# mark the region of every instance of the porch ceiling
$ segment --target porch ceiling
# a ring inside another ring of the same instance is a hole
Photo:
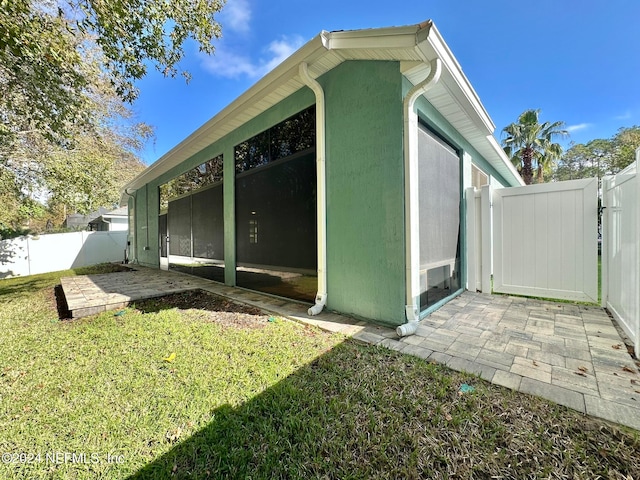
[[[440,58],[443,65],[443,73],[439,82],[425,94],[426,98],[469,143],[505,178],[523,184],[521,179],[493,136],[495,127],[463,72],[431,20],[414,26],[349,31],[322,32],[302,47],[233,102],[159,159],[128,184],[125,189],[137,189],[241,126],[300,89],[304,86],[298,74],[298,67],[301,62],[307,62],[312,77],[317,78],[347,60],[388,60],[401,62],[401,71],[413,85],[425,78],[429,71],[429,63],[436,58]],[[123,194],[123,204],[127,201]]]

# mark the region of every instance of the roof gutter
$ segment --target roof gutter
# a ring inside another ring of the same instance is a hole
[[[127,184],[125,188],[136,189],[165,173],[207,146],[216,141],[227,133],[221,126],[234,123],[236,129],[239,115],[244,115],[240,123],[245,123],[258,115],[267,109],[256,108],[273,90],[295,77],[299,74],[298,67],[301,62],[312,63],[326,51],[325,38],[328,33],[323,31],[308,42],[295,52],[281,64],[269,72],[255,84],[177,145],[157,160]],[[246,115],[247,105],[253,105],[251,116]]]
[[[418,117],[414,107],[417,99],[438,82],[442,71],[442,66],[440,58],[436,58],[430,62],[431,67],[428,76],[409,91],[403,101],[404,127],[404,161],[405,183],[405,265],[406,299],[405,312],[407,323],[396,328],[396,333],[401,337],[415,333],[419,320],[420,275],[419,252],[420,242],[419,219],[417,206],[419,201],[418,190]]]

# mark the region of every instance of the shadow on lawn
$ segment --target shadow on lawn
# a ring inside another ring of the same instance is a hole
[[[16,277],[8,279],[4,279],[0,280],[0,299],[7,296],[16,297],[24,297],[32,295],[34,291],[43,290],[41,289],[48,288],[51,284],[51,277],[35,276],[30,276],[28,277]]]
[[[363,389],[360,381],[352,382],[358,364],[357,357],[368,356],[363,348],[348,342],[335,348],[237,408],[225,405],[212,412],[212,420],[210,424],[131,476],[129,480],[176,478],[313,478],[321,477],[342,478],[354,476],[370,477],[381,471],[393,472],[392,462],[399,466],[398,475],[406,477],[415,443],[410,439],[395,438],[392,444],[386,445],[389,440],[385,422],[399,420],[405,413],[400,411],[395,419],[388,418],[375,406],[377,392]],[[371,382],[371,378],[360,378],[364,382]],[[353,368],[344,368],[350,363]]]
[[[105,273],[111,273],[123,271],[129,271],[132,269],[123,265],[111,263],[105,263],[86,267],[80,267],[65,271],[61,271],[25,276],[20,276],[0,279],[0,300],[6,296],[11,296],[20,297],[31,296],[33,292],[49,288],[53,285],[59,284],[61,276],[98,274]]]
[[[547,477],[590,478],[615,476],[635,478],[640,473],[639,438],[607,424],[530,396],[517,394],[485,383],[475,377],[388,350],[362,346],[352,341],[346,341],[237,408],[226,405],[211,412],[211,423],[131,476],[130,480],[176,478],[493,478]],[[475,386],[475,393],[459,393],[463,383]]]

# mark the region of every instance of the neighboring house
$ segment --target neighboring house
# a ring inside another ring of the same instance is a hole
[[[76,213],[67,215],[65,220],[63,224],[63,227],[73,230],[83,230],[87,229],[89,223],[101,215],[108,212],[108,209],[104,207],[100,207],[99,209],[86,215]]]
[[[125,206],[102,214],[88,223],[89,229],[91,231],[124,231],[128,229],[128,207]]]
[[[464,290],[466,283],[465,189],[473,185],[516,186],[524,183],[494,137],[494,124],[432,21],[420,25],[352,31],[321,32],[209,121],[127,184],[121,203],[130,209],[130,259],[151,267],[169,266],[248,288],[317,304],[311,310],[315,314],[325,305],[328,309],[390,325],[401,325],[425,315]]]

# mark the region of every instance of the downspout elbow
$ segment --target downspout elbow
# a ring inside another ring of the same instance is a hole
[[[396,329],[396,334],[400,337],[407,336],[415,334],[419,325],[419,320],[410,321],[409,322],[399,326]]]
[[[405,107],[407,109],[412,109],[414,104],[418,97],[427,91],[439,81],[442,71],[442,64],[440,58],[436,58],[430,62],[430,71],[426,78],[410,89],[404,99]],[[405,111],[405,116],[409,113],[406,109]]]
[[[316,295],[315,304],[307,310],[308,315],[313,316],[320,314],[326,305],[327,295],[326,293],[321,294],[320,292]]]
[[[326,208],[326,172],[325,159],[326,153],[325,130],[325,103],[324,90],[317,80],[313,79],[309,73],[307,62],[302,62],[299,66],[299,75],[304,84],[312,90],[316,99],[316,141],[317,145],[316,152],[317,194],[318,269],[318,289],[314,305],[308,309],[308,315],[313,316],[320,314],[327,302],[327,274],[326,269],[327,265]]]

